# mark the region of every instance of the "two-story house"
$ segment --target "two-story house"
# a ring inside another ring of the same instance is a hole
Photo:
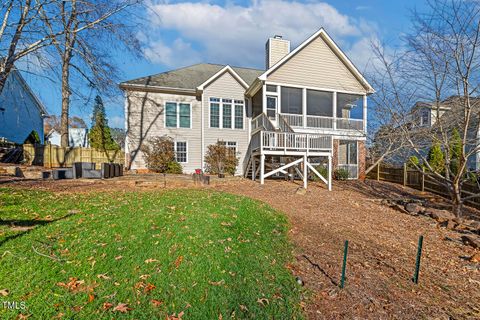
[[[293,173],[302,178],[306,187],[308,174],[317,174],[330,188],[332,174],[335,170],[342,169],[348,171],[350,178],[363,177],[365,169],[365,145],[367,110],[367,96],[375,91],[345,54],[322,28],[291,51],[290,42],[278,36],[268,39],[266,45],[265,70],[210,64],[198,64],[121,83],[120,87],[125,91],[126,146],[127,162],[133,170],[146,167],[140,148],[150,137],[168,135],[174,140],[177,159],[187,174],[203,167],[207,146],[221,140],[236,152],[240,159],[237,173],[262,181],[271,176]],[[312,163],[324,162],[329,168],[327,176],[323,177]]]

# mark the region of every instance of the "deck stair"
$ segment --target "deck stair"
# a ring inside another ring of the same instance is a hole
[[[282,115],[277,114],[275,124],[269,119],[264,112],[253,119],[251,123],[251,138],[244,162],[244,176],[256,180],[258,176],[262,185],[266,177],[280,177],[291,178],[298,177],[302,179],[304,184],[305,189],[307,186],[308,177],[313,174],[321,178],[319,179],[327,184],[329,190],[331,190],[331,173],[333,142],[332,136],[313,133],[303,133],[295,132]],[[328,158],[328,177],[323,177],[308,160],[312,157],[324,157]]]

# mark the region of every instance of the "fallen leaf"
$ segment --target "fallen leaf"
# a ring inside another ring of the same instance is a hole
[[[162,305],[163,303],[163,301],[154,299],[152,299],[151,302],[153,306],[158,307]]]
[[[149,279],[147,278],[151,276],[147,274],[143,274],[145,275],[141,275],[139,278],[143,280]]]
[[[123,256],[119,256],[115,257],[115,260],[119,260],[123,258]]]
[[[129,305],[124,303],[120,303],[112,310],[115,312],[126,313],[131,310],[133,310],[127,306]]]
[[[147,264],[155,262],[156,262],[160,261],[156,259],[150,259],[152,258],[145,260],[144,262]]]
[[[103,307],[102,305],[103,310],[107,310],[111,308],[112,306],[113,308],[113,304],[108,302],[103,303]]]
[[[156,286],[150,283],[149,283],[145,286],[144,291],[144,293],[150,293],[152,290],[156,288]]]
[[[182,262],[183,260],[183,256],[179,256],[175,261],[175,268],[179,269],[178,268]]]
[[[90,303],[94,301],[95,297],[93,294],[89,294],[88,297],[88,302]]]
[[[3,296],[7,296],[9,294],[9,290],[5,289],[1,289],[0,291],[0,295]]]
[[[108,277],[107,274],[99,274],[98,273],[97,278],[106,280],[110,279],[109,275]]]
[[[260,298],[256,301],[259,303],[263,306],[266,306],[264,305],[269,304],[269,300],[265,298]]]
[[[210,284],[214,286],[218,286],[224,284],[225,282],[223,279],[221,280],[216,282],[210,281],[209,282]]]
[[[248,312],[248,308],[244,305],[240,304],[239,306],[241,311]]]

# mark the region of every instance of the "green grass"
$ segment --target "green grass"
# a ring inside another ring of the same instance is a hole
[[[164,318],[183,312],[183,319],[215,319],[222,318],[281,319],[302,318],[300,307],[300,289],[285,266],[291,260],[291,248],[288,242],[286,217],[268,206],[253,200],[224,193],[194,190],[178,190],[162,192],[76,194],[59,196],[48,192],[0,189],[0,290],[8,289],[8,296],[0,296],[0,302],[24,301],[26,310],[4,309],[0,303],[0,318],[16,318],[20,312],[36,319],[45,319],[60,315],[64,319],[132,319]],[[30,231],[12,229],[9,220],[18,220],[15,225],[34,226]],[[121,303],[128,304],[129,311],[123,313],[113,309]]]

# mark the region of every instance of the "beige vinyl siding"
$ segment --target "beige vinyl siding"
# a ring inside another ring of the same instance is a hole
[[[175,141],[187,141],[187,163],[182,163],[184,173],[192,173],[195,169],[200,168],[201,158],[201,102],[195,96],[150,92],[145,92],[127,91],[127,107],[126,105],[127,121],[128,150],[133,158],[131,169],[141,169],[145,168],[145,163],[139,147],[142,143],[153,137],[167,135]],[[191,105],[191,128],[166,128],[164,124],[165,118],[165,102],[188,103]]]
[[[267,81],[279,83],[336,90],[356,92],[360,93],[366,90],[359,81],[325,42],[320,35],[301,50],[294,55],[282,65],[268,76]]]
[[[203,98],[205,113],[204,111],[205,136],[204,140],[206,153],[208,145],[215,144],[218,140],[229,141],[233,141],[237,142],[237,149],[239,160],[239,165],[237,168],[237,174],[243,174],[243,160],[248,147],[249,140],[248,129],[248,120],[246,117],[246,108],[244,105],[244,120],[243,129],[232,129],[210,128],[210,111],[209,98],[211,97],[228,99],[245,100],[244,94],[246,89],[228,72],[226,72],[218,78],[204,89]]]

